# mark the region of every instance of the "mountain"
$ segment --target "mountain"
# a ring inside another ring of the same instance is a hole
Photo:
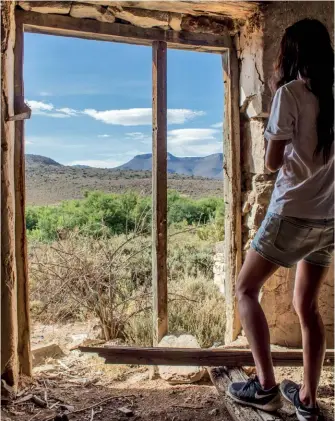
[[[63,166],[59,163],[50,158],[44,156],[31,154],[26,154],[25,157],[26,166],[32,167],[35,166],[56,166],[60,167]]]
[[[223,179],[223,172],[222,168],[223,164],[223,154],[218,153],[203,157],[177,157],[169,153],[167,154],[168,164],[168,172],[171,174],[176,174],[188,176],[202,177],[212,179]],[[64,169],[68,168],[70,169],[76,170],[94,169],[85,165],[64,166],[50,158],[38,155],[26,154],[26,165],[27,169],[39,168],[43,169],[47,166],[58,167]],[[152,167],[152,154],[142,154],[136,156],[126,163],[118,167],[110,169],[104,169],[107,171],[124,170],[137,171],[151,171]]]
[[[75,164],[76,165],[71,165],[72,169],[73,168],[88,169],[93,167],[87,165]]]
[[[222,179],[223,175],[223,153],[214,154],[204,157],[177,157],[169,153],[168,154],[168,172],[171,173],[181,174],[191,176],[199,176],[209,178]],[[152,154],[144,154],[136,156],[128,162],[116,168],[117,169],[138,171],[141,170],[146,170],[151,171],[152,167]]]

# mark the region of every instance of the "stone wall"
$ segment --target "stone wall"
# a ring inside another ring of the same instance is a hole
[[[215,244],[215,253],[213,258],[214,262],[213,270],[214,278],[214,284],[218,287],[221,294],[225,295],[226,288],[225,285],[226,280],[225,273],[225,255],[224,251],[225,251],[224,241],[222,241]]]
[[[266,213],[276,175],[270,174],[265,168],[264,164],[265,150],[264,132],[271,98],[267,83],[271,75],[273,62],[278,50],[280,39],[286,27],[297,21],[306,17],[312,17],[320,20],[327,26],[333,38],[333,26],[334,6],[333,2],[302,2],[269,2],[263,9],[261,14],[253,20],[248,22],[235,37],[235,43],[240,61],[240,105],[241,127],[242,157],[242,179],[243,243],[245,252],[249,249],[250,243]],[[301,346],[301,335],[298,319],[291,304],[293,292],[295,269],[289,270],[282,268],[269,280],[263,289],[260,299],[270,325],[272,343],[288,346]],[[326,325],[328,347],[333,347],[334,337],[334,273],[332,269],[322,289],[320,300],[321,311]]]

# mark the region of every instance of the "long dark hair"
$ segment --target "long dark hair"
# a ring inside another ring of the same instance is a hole
[[[319,104],[319,114],[317,120],[317,130],[318,140],[314,155],[315,156],[322,152],[325,164],[328,160],[334,139],[334,97],[333,93],[334,77],[334,53],[329,34],[326,28],[322,23],[315,19],[304,19],[287,28],[281,41],[279,53],[275,65],[275,71],[270,86],[273,93],[280,87],[287,83],[300,77],[309,81],[307,85],[311,92],[318,98]]]

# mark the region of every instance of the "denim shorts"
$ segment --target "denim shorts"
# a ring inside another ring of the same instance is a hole
[[[319,220],[303,219],[279,215],[274,213],[268,212],[250,246],[263,257],[268,260],[280,266],[290,268],[301,260],[317,265],[327,267],[331,265],[332,258],[334,247],[334,219],[325,219]]]

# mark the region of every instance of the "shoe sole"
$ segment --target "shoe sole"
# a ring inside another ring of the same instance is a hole
[[[308,419],[300,414],[297,409],[298,408],[295,408],[296,412],[296,414],[298,421],[310,421],[311,419],[312,418]],[[279,387],[281,393],[285,400],[292,404],[294,406],[295,406],[293,402],[287,397],[286,396],[283,391],[281,387]],[[320,418],[318,417],[312,421],[316,421]]]
[[[233,400],[238,403],[243,405],[253,407],[257,409],[263,410],[267,412],[274,412],[282,408],[283,405],[280,399],[280,396],[276,396],[273,400],[268,403],[264,405],[244,401],[239,399],[233,395],[228,391],[227,390],[227,395]]]

